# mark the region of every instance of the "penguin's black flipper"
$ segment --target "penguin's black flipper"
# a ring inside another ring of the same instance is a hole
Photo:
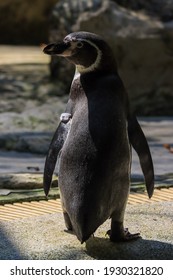
[[[154,188],[154,173],[153,162],[151,156],[151,155],[147,141],[143,132],[135,116],[128,118],[128,130],[129,140],[139,157],[141,167],[144,175],[147,191],[149,198],[151,198],[153,194]]]
[[[70,122],[66,123],[62,122],[61,121],[53,137],[50,145],[49,148],[45,163],[44,170],[43,183],[44,191],[46,195],[47,196],[49,192],[53,174],[59,153],[62,148],[67,136],[70,126]]]

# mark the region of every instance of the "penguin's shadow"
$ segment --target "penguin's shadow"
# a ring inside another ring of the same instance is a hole
[[[132,259],[141,260],[173,260],[173,245],[169,243],[153,240],[149,240],[140,238],[140,239],[133,241],[127,242],[113,243],[108,239],[104,238],[92,237],[86,243],[86,253],[95,259],[106,260],[134,260]]]

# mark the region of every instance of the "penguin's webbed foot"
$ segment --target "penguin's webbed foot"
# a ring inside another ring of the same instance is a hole
[[[111,230],[109,230],[107,231],[107,235],[109,236],[111,241],[114,242],[120,242],[136,240],[136,239],[141,238],[140,233],[137,233],[131,234],[128,229],[123,227],[123,223],[113,221],[111,225]]]
[[[64,229],[64,232],[74,235],[75,235],[74,231],[70,229],[71,230],[67,229]]]
[[[125,230],[124,228],[124,233],[122,234],[113,234],[112,235],[111,230],[108,230],[106,234],[107,235],[110,237],[110,241],[115,242],[122,242],[135,240],[139,238],[141,238],[140,233],[136,233],[132,234],[129,232],[127,228]]]
[[[141,238],[140,233],[136,233],[132,234],[129,232],[128,228],[125,228],[124,231],[124,239],[122,240],[127,241],[129,241],[134,240],[140,238]]]

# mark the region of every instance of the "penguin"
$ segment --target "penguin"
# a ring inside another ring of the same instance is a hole
[[[154,189],[154,171],[153,164],[148,144],[144,134],[136,118],[130,111],[128,96],[122,81],[118,74],[117,65],[112,51],[109,45],[98,35],[88,32],[81,31],[69,34],[59,43],[53,43],[46,45],[43,50],[44,54],[61,56],[74,65],[76,69],[74,77],[72,81],[70,92],[65,112],[61,115],[59,125],[53,137],[45,162],[43,183],[45,194],[48,195],[56,163],[58,160],[58,181],[65,223],[67,230],[73,231],[81,243],[85,242],[96,230],[100,225],[104,223],[107,219],[111,219],[111,228],[107,232],[111,241],[116,242],[135,240],[140,237],[140,233],[135,233],[131,234],[128,230],[124,228],[124,215],[130,188],[131,158],[131,146],[135,149],[139,157],[141,166],[144,175],[147,191],[150,199]]]

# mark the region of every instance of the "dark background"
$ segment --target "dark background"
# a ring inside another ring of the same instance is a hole
[[[33,0],[35,1],[27,0],[0,0],[0,44],[7,44],[30,45],[36,45],[46,41],[48,37],[49,23],[49,19],[51,11],[53,7],[58,1],[56,0]]]

